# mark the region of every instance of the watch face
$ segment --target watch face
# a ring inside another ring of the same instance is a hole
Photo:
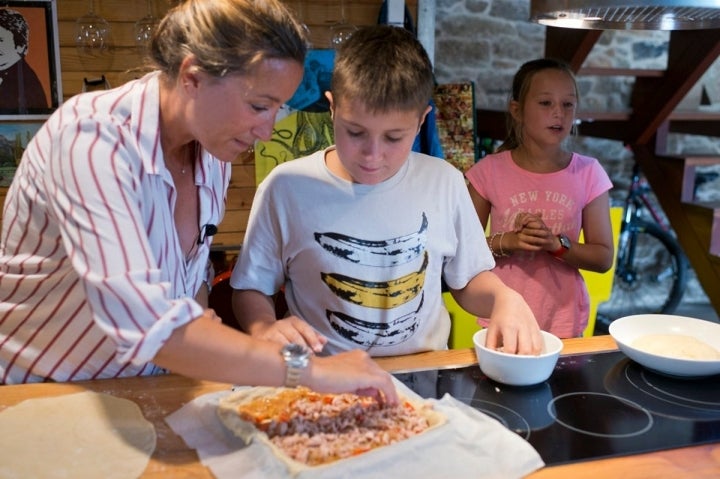
[[[570,242],[568,237],[564,235],[560,235],[559,238],[560,243],[562,247],[566,249],[570,249]]]
[[[285,345],[282,349],[282,353],[284,357],[288,360],[295,359],[303,359],[309,355],[309,350],[303,346],[295,343]]]
[[[303,370],[308,366],[311,354],[311,351],[307,348],[298,344],[291,343],[284,346],[281,350],[282,356],[286,364],[286,372],[285,387],[294,387],[298,386],[301,376]]]

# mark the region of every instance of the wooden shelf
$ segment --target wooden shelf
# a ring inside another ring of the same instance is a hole
[[[625,135],[628,131],[628,126],[632,121],[632,110],[597,111],[579,111],[576,118],[581,121],[579,128],[581,135],[626,141]],[[720,111],[700,110],[677,110],[669,115],[669,131],[675,133],[695,134],[713,137],[720,137]],[[476,131],[480,137],[488,137],[496,139],[504,139],[506,134],[505,111],[478,109],[476,113],[477,123]]]
[[[621,76],[644,77],[663,77],[666,71],[657,69],[641,69],[621,68],[599,67],[582,67],[577,73],[578,76]]]

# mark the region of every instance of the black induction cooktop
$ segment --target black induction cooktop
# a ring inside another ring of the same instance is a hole
[[[560,358],[550,379],[539,385],[527,387],[510,387],[495,382],[484,376],[477,366],[396,374],[397,378],[423,398],[440,398],[446,393],[494,418],[529,442],[539,453],[547,465],[552,465],[622,455],[627,455],[720,441],[720,375],[698,379],[684,379],[665,376],[647,370],[618,351],[566,356]]]

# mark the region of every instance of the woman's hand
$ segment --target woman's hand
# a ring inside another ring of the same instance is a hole
[[[278,342],[263,341],[219,323],[212,310],[206,310],[202,315],[173,331],[153,359],[156,364],[185,376],[233,384],[280,386],[286,378],[286,365],[280,353]],[[317,391],[338,393],[351,392],[371,396],[395,405],[398,399],[392,377],[377,364],[365,351],[355,350],[325,357],[312,356],[308,366],[301,374],[301,383]],[[296,321],[286,322],[290,326]]]
[[[310,362],[310,370],[308,386],[313,390],[339,393],[349,391],[354,391],[358,394],[374,397],[379,401],[392,405],[397,404],[399,399],[390,374],[383,370],[365,351],[353,350],[326,357],[313,357]]]

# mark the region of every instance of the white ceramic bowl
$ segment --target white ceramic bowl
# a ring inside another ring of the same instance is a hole
[[[681,359],[662,354],[646,352],[633,346],[634,341],[644,336],[652,334],[689,336],[705,343],[720,351],[720,324],[704,320],[681,316],[657,314],[640,314],[617,319],[610,324],[609,332],[618,345],[619,349],[630,358],[648,369],[667,375],[685,377],[701,377],[720,374],[720,360]]]
[[[550,333],[543,331],[544,347],[542,354],[535,356],[510,354],[485,347],[487,328],[474,333],[473,340],[480,369],[484,374],[493,380],[507,385],[518,386],[527,386],[541,383],[549,378],[556,364],[563,345],[562,341]]]

